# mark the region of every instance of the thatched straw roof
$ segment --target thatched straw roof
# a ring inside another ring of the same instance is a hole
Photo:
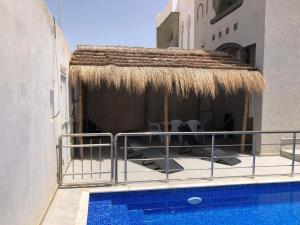
[[[200,50],[164,49],[156,49],[117,47],[79,46],[73,54],[70,64],[70,76],[73,81],[79,79],[91,87],[98,87],[104,84],[117,88],[117,89],[125,87],[128,91],[142,93],[148,84],[157,89],[163,89],[171,93],[175,92],[180,96],[185,97],[192,92],[198,95],[210,95],[214,97],[221,88],[227,93],[235,93],[241,90],[251,93],[252,92],[262,93],[266,85],[261,73],[254,68],[222,52],[212,52]]]

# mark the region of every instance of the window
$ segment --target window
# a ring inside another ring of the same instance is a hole
[[[203,13],[204,7],[203,9],[203,4],[202,3],[198,5],[197,10],[197,21],[199,21],[199,19],[204,17],[204,11]]]
[[[242,53],[243,49],[242,46],[239,45],[235,43],[226,43],[222,45],[215,50],[218,51],[222,51],[227,53],[232,56],[236,58],[242,59]]]
[[[213,24],[220,20],[238,8],[243,4],[244,0],[213,0],[213,7],[216,14],[216,17],[211,20],[211,24]]]
[[[238,28],[238,23],[235,23],[234,26],[234,30],[235,32]]]
[[[223,12],[229,8],[234,4],[240,0],[215,0],[214,3],[215,1],[214,7],[216,14],[219,14]]]
[[[222,36],[222,31],[220,31],[219,34],[219,38],[223,37]]]
[[[230,28],[228,26],[226,29],[226,34],[229,34]]]
[[[212,41],[215,41],[215,33],[212,37]]]

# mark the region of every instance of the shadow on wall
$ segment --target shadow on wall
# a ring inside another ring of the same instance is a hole
[[[163,113],[163,92],[152,91],[150,87],[145,94],[131,94],[124,90],[118,91],[117,90],[102,86],[102,88],[96,89],[86,89],[84,101],[84,122],[88,127],[90,132],[106,132],[115,133],[133,131],[149,131],[148,122],[163,123],[164,118]],[[227,95],[221,94],[214,100],[209,97],[198,97],[194,95],[190,95],[187,99],[180,99],[174,94],[169,97],[169,121],[174,120],[180,120],[185,121],[206,119],[208,122],[205,128],[206,131],[224,130],[224,119],[226,114],[232,115],[234,121],[231,130],[241,130],[243,114],[244,98],[243,92],[235,95]]]

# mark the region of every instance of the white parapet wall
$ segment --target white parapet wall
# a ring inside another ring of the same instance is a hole
[[[169,0],[168,4],[166,6],[163,11],[156,15],[156,26],[157,28],[162,25],[162,24],[172,12],[178,12],[179,8],[179,0]]]
[[[33,225],[38,223],[57,187],[56,173],[57,169],[56,160],[56,149],[57,139],[60,133],[61,125],[59,110],[58,92],[59,88],[60,70],[68,75],[69,51],[66,41],[58,28],[56,30],[56,40],[55,36],[54,21],[45,4],[42,0],[28,0],[16,1],[0,0],[0,95],[0,127],[0,150],[1,154],[0,161],[0,225]],[[57,118],[51,118],[56,114]]]

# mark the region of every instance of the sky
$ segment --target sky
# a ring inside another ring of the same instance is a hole
[[[74,50],[77,44],[110,45],[122,45],[134,47],[156,47],[156,36],[155,15],[162,11],[169,0],[62,0],[62,14],[61,27],[69,43],[70,48]],[[45,0],[49,8],[58,22],[58,0]]]

